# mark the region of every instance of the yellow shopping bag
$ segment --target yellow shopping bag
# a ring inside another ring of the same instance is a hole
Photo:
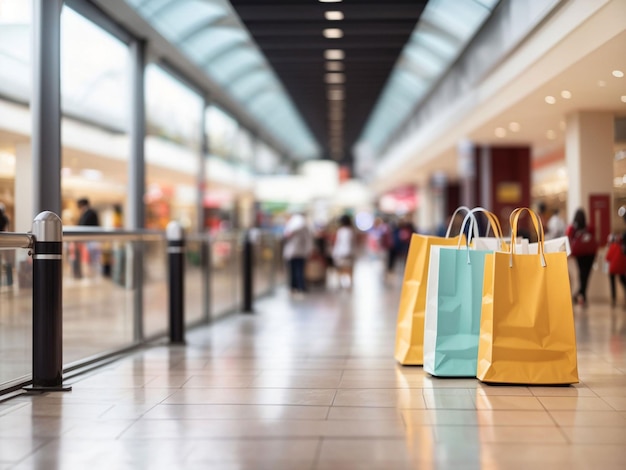
[[[477,378],[483,382],[531,384],[570,384],[578,382],[576,339],[566,252],[545,253],[543,228],[536,214],[527,208],[520,208],[511,213],[512,242],[510,251],[487,254],[485,261],[477,372]],[[525,211],[529,213],[539,238],[537,254],[515,254],[515,236],[520,215]]]
[[[446,237],[430,236],[413,234],[410,243],[406,263],[398,311],[395,350],[394,357],[401,365],[423,365],[424,318],[426,303],[426,296],[427,278],[430,254],[430,247],[434,245],[457,246],[460,237],[448,238],[456,214],[461,210],[469,212],[469,208],[461,207],[454,211]]]

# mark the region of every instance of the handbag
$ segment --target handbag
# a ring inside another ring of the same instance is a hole
[[[424,316],[426,300],[426,292],[430,250],[432,245],[456,246],[461,236],[450,238],[450,232],[456,215],[461,211],[469,212],[469,208],[461,205],[454,213],[450,221],[445,237],[432,236],[417,234],[412,234],[406,261],[397,315],[396,339],[394,353],[395,358],[401,365],[423,365],[424,326]]]
[[[431,250],[428,275],[425,316],[424,345],[424,370],[433,376],[448,377],[476,377],[478,341],[480,327],[484,258],[491,250],[470,249],[470,242],[477,240],[472,238],[473,230],[470,228],[466,242],[462,248],[460,241],[456,247],[432,245]],[[478,212],[485,214],[496,238],[502,240],[501,227],[495,215],[480,207],[471,210],[464,219],[461,230],[462,234],[468,222],[475,224],[474,214]]]
[[[598,245],[596,240],[592,233],[585,229],[580,229],[582,230],[577,230],[572,238],[571,245],[571,254],[576,257],[579,256],[591,255],[595,255],[598,249]]]
[[[511,213],[512,241],[509,252],[496,252],[486,255],[485,260],[477,370],[477,378],[483,382],[492,383],[540,384],[570,384],[578,382],[576,339],[566,252],[545,253],[543,228],[541,222],[533,211],[527,208],[519,208]],[[527,211],[538,234],[538,252],[534,254],[517,254],[515,236],[520,215]]]

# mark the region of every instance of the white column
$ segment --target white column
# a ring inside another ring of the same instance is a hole
[[[613,184],[614,140],[614,115],[609,113],[595,112],[580,112],[567,116],[565,151],[568,180],[568,197],[567,201],[568,221],[571,221],[576,210],[582,207],[589,216],[589,195],[596,193],[611,193]],[[615,212],[612,208],[611,213]]]
[[[427,182],[422,182],[416,191],[418,200],[417,227],[420,232],[427,233],[432,233],[436,228],[434,217],[434,197],[432,189],[429,186]]]
[[[15,193],[14,197],[15,203],[15,218],[12,230],[16,232],[26,232],[32,230],[32,225],[35,215],[33,183],[33,161],[30,143],[16,145],[15,150],[16,161],[15,170]]]

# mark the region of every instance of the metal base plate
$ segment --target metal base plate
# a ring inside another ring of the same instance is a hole
[[[39,386],[29,385],[21,388],[27,392],[62,392],[71,391],[72,387],[67,385],[51,386]]]

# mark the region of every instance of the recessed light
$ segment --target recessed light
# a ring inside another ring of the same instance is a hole
[[[325,82],[331,84],[340,84],[345,82],[345,74],[341,73],[326,73],[325,76]]]
[[[613,72],[612,70],[612,75],[617,78],[621,78],[624,77],[624,72],[620,70],[614,70]]]
[[[327,28],[323,30],[323,34],[325,38],[331,39],[335,39],[342,38],[343,36],[343,30],[339,28]]]
[[[572,93],[571,92],[567,90],[563,90],[562,92],[561,90],[561,97],[565,99],[570,99],[572,97]]]
[[[343,60],[345,56],[344,50],[340,49],[328,49],[324,51],[324,56],[326,60]]]
[[[342,2],[342,0],[319,0],[320,3],[338,3]]]
[[[517,122],[510,122],[508,128],[513,132],[519,132],[521,129],[521,125]]]
[[[553,96],[549,95],[544,98],[544,99],[546,103],[551,104],[555,104],[556,102],[556,98]]]
[[[495,135],[500,138],[501,138],[505,137],[507,133],[506,129],[502,128],[503,127],[499,127],[495,129]]]
[[[342,62],[336,61],[329,61],[327,62],[326,63],[326,70],[332,72],[340,72],[344,70],[344,65]]]
[[[326,10],[325,15],[326,20],[332,21],[336,21],[343,20],[344,16],[343,12],[339,11],[327,11]]]
[[[620,99],[621,99],[622,102],[626,103],[626,95],[622,95]]]
[[[548,130],[546,133],[546,137],[550,140],[552,140],[556,139],[556,132],[552,130]]]
[[[600,87],[604,87],[606,86],[606,82],[602,80],[599,80],[597,83],[598,86]]]
[[[344,100],[345,95],[343,90],[339,89],[332,89],[327,91],[327,99],[330,100]]]

